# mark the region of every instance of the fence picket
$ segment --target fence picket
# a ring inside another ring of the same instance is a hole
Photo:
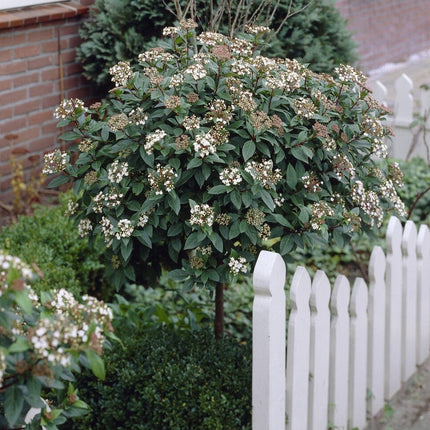
[[[368,374],[367,382],[370,393],[368,401],[368,410],[371,416],[375,415],[384,405],[384,371],[385,365],[384,361],[385,347],[384,343],[385,335],[385,279],[384,281],[386,263],[384,253],[380,247],[375,246],[372,252],[369,264],[369,291],[368,314]]]
[[[401,377],[402,367],[401,363],[402,347],[401,335],[402,319],[401,315],[402,309],[402,262],[401,243],[403,230],[400,221],[397,217],[391,217],[388,226],[386,236],[386,246],[387,250],[386,263],[386,319],[385,342],[385,399],[388,400],[401,388]]]
[[[366,404],[367,382],[363,375],[367,375],[367,337],[368,323],[367,316],[368,294],[367,286],[362,278],[357,278],[354,284],[351,296],[350,309],[350,366],[349,371],[350,375],[349,388],[349,427],[360,429],[364,428],[366,424]]]
[[[418,235],[417,244],[418,271],[417,288],[417,302],[418,306],[417,313],[418,320],[417,335],[418,338],[417,347],[418,364],[421,364],[425,361],[429,354],[430,346],[430,229],[425,225],[421,225]]]
[[[396,124],[404,125],[408,125],[412,122],[413,118],[412,111],[413,113],[413,97],[411,93],[413,89],[413,82],[406,74],[402,74],[395,82],[396,96],[394,109],[395,115],[395,120]]]
[[[253,349],[253,375],[252,386],[253,408],[252,427],[256,430],[278,430],[285,427],[285,340],[286,318],[286,306],[284,289],[286,274],[285,263],[279,254],[262,250],[257,260],[253,276],[253,283],[255,295],[253,306],[253,344],[259,347]]]
[[[411,221],[407,221],[404,228],[402,241],[403,263],[403,307],[402,314],[403,318],[402,323],[402,340],[403,344],[402,349],[402,379],[404,382],[408,380],[416,370],[416,340],[417,318],[417,259],[416,254],[417,232],[415,224]]]
[[[332,315],[330,337],[330,373],[329,402],[328,417],[329,423],[336,428],[343,429],[347,429],[348,415],[349,357],[349,312],[348,312],[350,293],[350,284],[345,276],[339,275],[335,282],[330,303],[330,309]]]
[[[330,283],[325,273],[319,270],[316,274],[312,283],[312,287],[310,299],[311,321],[310,348],[310,369],[309,392],[309,419],[308,430],[326,430],[327,426],[328,400],[329,375],[330,337],[330,316],[329,303],[331,290]]]
[[[286,394],[287,426],[287,430],[300,430],[307,429],[308,407],[309,367],[310,333],[310,316],[309,301],[311,290],[311,280],[305,268],[298,266],[295,272],[290,289],[290,302],[291,310],[288,327],[287,366],[287,389]]]
[[[318,270],[313,282],[304,267],[297,267],[290,289],[290,316],[288,322],[288,337],[287,360],[285,365],[285,264],[279,254],[264,251],[260,253],[254,272],[253,341],[253,430],[323,430],[331,426],[340,430],[365,428],[366,420],[382,410],[384,399],[388,400],[401,388],[401,382],[410,378],[418,365],[430,357],[430,229],[422,225],[418,234],[414,222],[408,221],[403,229],[398,219],[393,217],[389,223],[386,238],[387,258],[380,247],[374,247],[369,263],[369,289],[362,279],[355,280],[350,298],[350,285],[345,276],[339,275],[330,294],[330,284],[325,273]],[[368,399],[367,390],[372,394]]]

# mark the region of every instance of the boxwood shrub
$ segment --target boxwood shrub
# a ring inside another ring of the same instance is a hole
[[[251,349],[249,344],[240,344],[230,337],[215,342],[212,332],[206,330],[182,332],[162,328],[136,331],[125,326],[115,332],[123,339],[124,347],[117,342],[110,351],[105,351],[104,358],[107,372],[105,381],[96,381],[87,373],[82,374],[77,383],[80,395],[91,407],[91,413],[83,418],[76,419],[69,428],[75,430],[121,429],[148,430],[164,429],[177,430],[206,430],[251,429]]]

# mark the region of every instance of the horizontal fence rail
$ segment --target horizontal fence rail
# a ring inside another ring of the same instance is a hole
[[[359,277],[352,287],[345,276],[339,274],[332,289],[326,273],[318,271],[312,280],[304,267],[297,267],[289,291],[290,314],[288,321],[288,339],[286,343],[285,304],[284,288],[286,276],[285,265],[279,254],[263,251],[259,255],[254,272],[253,339],[253,430],[325,430],[331,426],[339,430],[364,429],[369,418],[374,416],[414,373],[430,355],[430,229],[423,224],[418,230],[412,221],[407,221],[404,228],[396,217],[391,217],[386,236],[386,256],[380,247],[373,248],[369,263],[369,286]]]

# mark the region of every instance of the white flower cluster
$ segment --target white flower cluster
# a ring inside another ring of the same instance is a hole
[[[93,211],[96,213],[102,213],[104,207],[110,208],[114,208],[121,204],[121,201],[124,196],[124,194],[118,192],[112,187],[106,195],[105,191],[101,191],[93,198],[94,206]]]
[[[113,66],[108,70],[111,75],[111,79],[115,84],[118,87],[122,86],[126,86],[128,82],[134,75],[129,62],[125,61],[120,61],[119,63]]]
[[[361,86],[365,86],[367,83],[367,79],[365,75],[360,71],[349,65],[341,65],[335,68],[335,71],[338,75],[339,81],[343,83],[352,82],[360,85]]]
[[[240,76],[248,76],[252,74],[253,72],[253,68],[251,63],[250,62],[243,59],[234,59],[234,60],[231,67],[231,71],[237,75]]]
[[[143,228],[148,223],[149,219],[148,215],[146,213],[142,213],[139,217],[139,219],[137,225],[138,227],[142,227]]]
[[[267,159],[260,162],[252,161],[247,163],[245,167],[245,171],[249,173],[253,178],[255,180],[261,183],[266,189],[270,188],[282,179],[282,174],[281,170],[277,168],[273,172],[273,160]]]
[[[118,221],[117,227],[117,231],[115,235],[118,240],[122,238],[126,238],[131,236],[134,230],[134,228],[129,219],[122,219]]]
[[[180,30],[180,28],[179,27],[169,26],[171,27],[167,27],[163,28],[162,35],[165,36],[173,36],[177,35]]]
[[[87,110],[84,106],[84,102],[82,100],[75,98],[69,99],[63,99],[59,106],[55,109],[54,114],[55,119],[65,119],[70,116],[74,114],[76,110]]]
[[[397,213],[401,216],[406,216],[406,211],[405,206],[398,195],[393,182],[391,179],[384,179],[382,183],[379,188],[382,196],[392,202]]]
[[[107,248],[109,248],[112,244],[113,239],[115,234],[114,229],[114,227],[112,223],[107,217],[103,216],[100,222],[102,232],[105,238],[105,243]]]
[[[299,117],[303,117],[307,119],[311,119],[317,112],[317,108],[311,99],[303,97],[301,97],[294,100],[293,103],[296,110],[296,112]]]
[[[213,32],[202,32],[197,38],[198,41],[208,46],[223,45],[227,45],[228,43],[228,38],[225,36],[221,34]]]
[[[243,273],[247,273],[247,268],[246,259],[243,257],[233,258],[235,257],[230,257],[229,263],[228,263],[230,270],[231,273],[236,276],[237,275],[242,272]]]
[[[317,177],[316,177],[314,173],[311,173],[307,174],[302,177],[303,185],[306,190],[307,191],[311,193],[315,193],[321,190],[321,185],[323,185],[323,181],[319,181]]]
[[[155,195],[163,195],[165,191],[167,193],[171,192],[174,188],[174,179],[178,176],[175,172],[172,167],[168,166],[161,166],[158,162],[156,166],[156,171],[149,173],[149,181],[151,189],[155,190]]]
[[[214,221],[214,209],[207,204],[196,204],[193,208],[192,206],[190,213],[191,213],[190,222],[191,225],[197,225],[202,227],[206,225],[207,226],[212,226]]]
[[[315,230],[319,230],[324,223],[327,216],[334,216],[334,210],[325,202],[316,202],[311,206],[312,213],[311,222],[310,220],[311,227]]]
[[[182,124],[187,131],[200,128],[200,120],[196,115],[192,115],[190,116],[185,116]]]
[[[153,152],[154,145],[159,142],[166,136],[166,132],[160,129],[157,129],[152,133],[146,136],[144,148],[147,153],[150,154]]]
[[[43,174],[54,174],[63,171],[67,166],[68,160],[69,162],[69,157],[67,153],[59,150],[54,151],[44,155],[44,163]]]
[[[93,226],[90,220],[88,219],[81,219],[78,225],[78,233],[80,237],[84,237],[88,235],[93,229]]]
[[[129,166],[127,162],[119,162],[119,160],[116,160],[108,167],[107,172],[108,178],[112,183],[116,183],[119,184],[123,178],[129,175]]]
[[[149,50],[138,55],[138,58],[140,62],[152,63],[161,61],[166,63],[172,60],[174,57],[172,54],[165,52],[163,48],[152,48]]]
[[[243,179],[239,168],[234,166],[230,166],[222,170],[219,175],[221,182],[226,186],[232,186],[237,185],[242,182]]]
[[[214,138],[208,131],[208,133],[197,135],[194,144],[194,149],[200,156],[202,158],[216,152],[216,147]]]
[[[194,63],[185,69],[184,73],[192,76],[195,81],[205,78],[207,76],[207,72],[203,65],[198,63]]]
[[[301,84],[302,84],[303,78],[300,74],[294,71],[282,71],[276,76],[269,76],[265,77],[264,83],[268,88],[273,89],[279,89],[289,91],[300,88]]]
[[[383,212],[380,206],[379,198],[376,192],[372,191],[366,191],[362,182],[360,181],[356,181],[352,188],[352,192],[351,195],[353,202],[357,204],[362,210],[370,216],[372,220],[371,223],[372,227],[376,219],[378,228],[382,224],[383,216]]]
[[[79,205],[71,199],[69,199],[67,205],[67,207],[65,211],[65,216],[70,216],[76,213],[77,208],[78,210]]]
[[[128,114],[129,122],[138,126],[140,125],[144,125],[146,122],[148,118],[144,111],[142,107],[137,107],[136,109],[132,109]]]
[[[246,33],[256,35],[261,34],[268,33],[271,31],[269,27],[265,26],[257,25],[246,25],[245,27],[245,31]]]
[[[183,84],[184,80],[184,77],[182,73],[178,73],[176,74],[175,74],[170,77],[169,88],[175,88]]]
[[[333,166],[333,169],[338,179],[340,180],[346,175],[344,174],[348,174],[350,178],[354,178],[356,174],[356,172],[355,168],[348,158],[343,154],[336,154],[333,158],[332,162]]]
[[[34,275],[32,271],[29,266],[20,259],[20,258],[3,253],[0,250],[0,279],[4,279],[6,277],[9,270],[12,267],[20,272],[24,278],[28,279],[32,279]]]

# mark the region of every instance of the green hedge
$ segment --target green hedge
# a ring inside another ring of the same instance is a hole
[[[60,205],[42,206],[36,209],[33,215],[19,216],[18,222],[0,229],[0,248],[12,255],[18,256],[28,264],[33,266],[36,270],[40,269],[40,277],[32,286],[38,291],[45,291],[57,288],[64,288],[76,295],[88,293],[106,299],[110,290],[103,278],[103,266],[100,259],[102,249],[98,247],[90,248],[88,240],[80,238],[77,229],[71,220],[64,215],[66,204],[66,197],[64,197]]]
[[[92,412],[82,419],[77,419],[71,425],[70,430],[106,429],[161,430],[218,430],[251,429],[251,350],[249,344],[242,345],[229,337],[216,342],[212,332],[204,331],[181,332],[164,329],[140,331],[123,327],[117,334],[123,339],[124,349],[119,343],[114,345],[111,351],[105,351],[104,358],[107,372],[105,381],[96,381],[88,374],[84,374],[78,379],[79,395],[91,406]]]

